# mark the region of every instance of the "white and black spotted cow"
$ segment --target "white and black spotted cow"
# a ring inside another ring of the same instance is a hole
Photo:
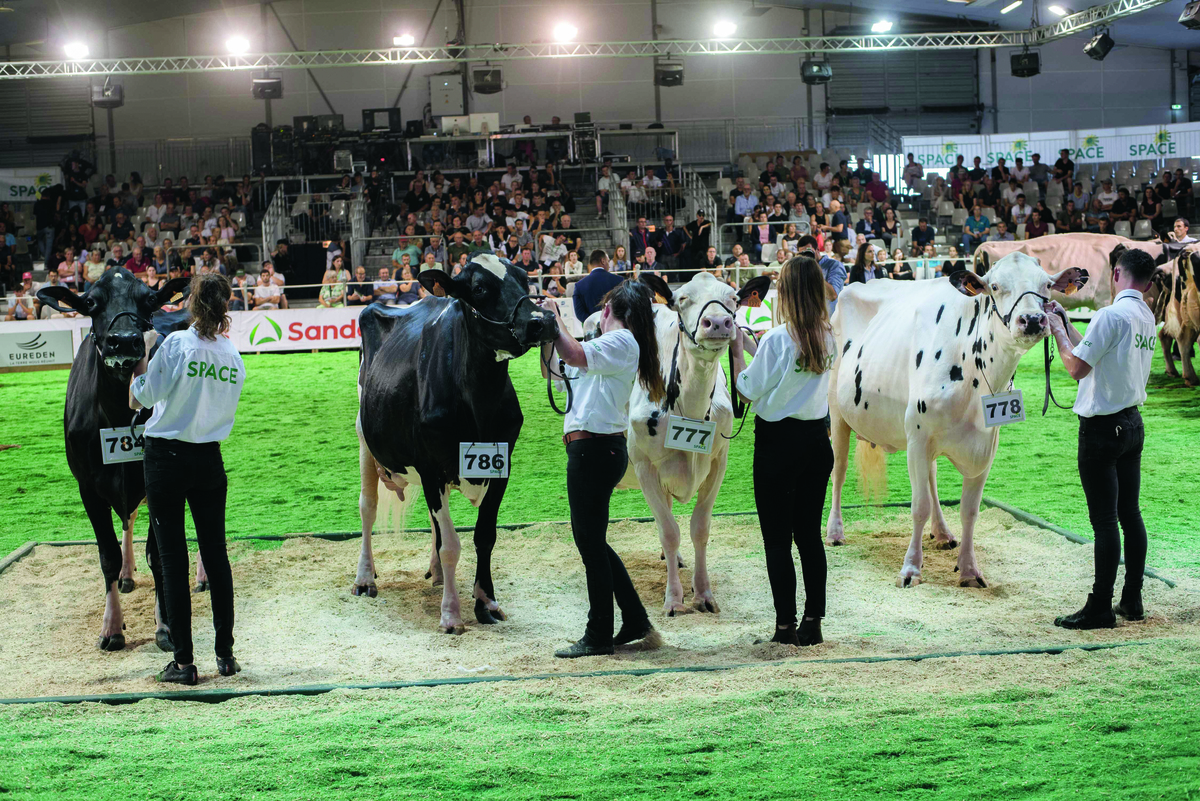
[[[464,630],[455,578],[461,547],[448,510],[448,493],[457,488],[479,509],[474,538],[478,562],[474,590],[476,619],[483,624],[505,619],[495,597],[491,573],[491,554],[496,538],[497,514],[508,480],[462,479],[459,475],[459,442],[507,442],[511,454],[524,419],[508,372],[508,360],[557,337],[557,324],[527,296],[527,274],[504,259],[480,253],[454,278],[439,270],[423,270],[417,279],[432,295],[404,309],[372,304],[361,313],[362,349],[359,377],[360,410],[356,424],[360,442],[362,548],[352,592],[356,595],[377,595],[371,533],[376,515],[380,480],[404,501],[409,486],[422,486],[434,532],[430,574],[444,583],[440,622],[442,630],[456,634]]]
[[[999,428],[986,428],[981,394],[1008,390],[1021,356],[1049,334],[1041,299],[1086,282],[1087,272],[1072,267],[1052,276],[1045,273],[1035,258],[1016,252],[997,261],[984,278],[963,270],[945,279],[915,282],[878,281],[851,285],[841,294],[832,324],[840,347],[830,386],[830,409],[835,460],[832,506],[827,523],[827,540],[835,545],[844,541],[841,503],[851,432],[888,453],[905,449],[912,492],[913,534],[897,583],[904,588],[921,583],[922,530],[932,514],[932,536],[940,549],[954,548],[958,544],[946,526],[936,492],[936,458],[945,455],[964,477],[961,501],[962,548],[957,563],[961,586],[986,587],[974,554],[973,531],[985,482],[997,450]]]

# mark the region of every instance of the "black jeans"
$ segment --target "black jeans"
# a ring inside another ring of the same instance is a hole
[[[779,627],[796,624],[796,576],[791,547],[794,541],[800,555],[805,593],[804,616],[818,618],[825,616],[827,566],[821,527],[822,511],[834,459],[824,419],[802,420],[790,418],[771,423],[756,415],[753,478],[755,500],[766,553],[766,564]]]
[[[1140,413],[1135,406],[1114,414],[1079,419],[1078,467],[1095,539],[1095,582],[1093,588],[1094,599],[1102,605],[1111,603],[1121,552],[1121,533],[1123,529],[1126,572],[1125,587],[1127,592],[1140,592],[1146,563],[1148,543],[1146,530],[1139,507],[1140,469],[1145,433]]]
[[[184,503],[190,509],[204,566],[208,577],[215,634],[215,652],[218,657],[232,657],[234,614],[233,582],[225,543],[225,514],[227,483],[219,442],[197,444],[174,440],[146,437],[144,464],[147,501],[156,534],[163,579],[163,609],[175,648],[175,659],[180,665],[194,662],[191,629],[191,601],[188,554],[184,525]]]
[[[606,542],[611,494],[628,467],[627,443],[623,437],[600,437],[573,441],[567,445],[567,487],[573,537],[585,568],[589,602],[587,633],[595,644],[604,646],[612,644],[614,633],[613,599],[621,609],[623,623],[633,625],[648,622],[648,615],[620,558]]]

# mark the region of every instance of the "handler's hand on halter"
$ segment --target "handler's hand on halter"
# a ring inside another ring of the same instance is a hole
[[[1066,313],[1063,307],[1056,301],[1053,300],[1043,303],[1043,311],[1047,314],[1052,330],[1057,326],[1058,329],[1064,330],[1067,323]]]

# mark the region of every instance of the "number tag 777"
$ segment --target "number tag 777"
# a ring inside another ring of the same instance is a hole
[[[982,401],[985,426],[990,427],[1025,421],[1025,409],[1023,403],[1022,391],[1017,388],[1009,392],[982,396]]]
[[[665,444],[665,448],[705,454],[712,454],[713,442],[716,436],[715,422],[689,419],[681,416],[669,415]]]

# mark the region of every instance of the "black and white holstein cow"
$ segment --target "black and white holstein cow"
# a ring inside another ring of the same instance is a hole
[[[156,292],[123,267],[106,271],[84,296],[61,285],[43,288],[37,292],[40,302],[63,312],[76,312],[91,318],[92,332],[82,343],[73,362],[68,380],[64,419],[66,457],[96,537],[107,600],[99,639],[100,650],[115,651],[125,648],[124,623],[118,594],[134,590],[133,528],[141,502],[145,499],[143,464],[140,460],[104,465],[100,429],[129,427],[134,415],[128,407],[129,384],[134,366],[146,354],[147,342],[154,343],[152,320],[159,308],[187,287],[187,279],[173,279]],[[155,535],[151,524],[147,542],[147,559],[151,566],[157,597],[162,585]],[[157,639],[161,647],[170,645],[156,600]],[[111,518],[114,511],[123,525],[123,540],[119,545]],[[160,318],[172,322],[163,333],[187,318]]]
[[[1087,272],[1073,267],[1048,276],[1033,256],[1013,252],[997,261],[984,278],[963,270],[943,279],[913,282],[879,281],[850,285],[841,293],[832,322],[840,353],[833,369],[829,398],[835,460],[832,504],[827,523],[827,541],[834,546],[844,541],[841,505],[851,432],[886,453],[906,449],[912,496],[913,535],[896,584],[905,588],[921,583],[923,526],[933,516],[931,536],[940,550],[958,546],[946,523],[937,497],[936,458],[944,454],[964,477],[960,509],[962,544],[957,563],[961,586],[987,586],[974,556],[973,531],[985,482],[997,449],[999,428],[986,428],[981,394],[1007,391],[1021,357],[1050,332],[1042,305],[1052,290],[1069,292],[1087,282]],[[859,469],[867,462],[882,471],[883,458],[870,458],[870,448],[860,447]]]
[[[380,482],[404,503],[410,486],[422,486],[433,529],[430,576],[444,583],[439,627],[448,633],[461,633],[464,629],[455,581],[461,545],[448,511],[449,492],[456,488],[479,510],[474,535],[478,566],[473,591],[476,619],[485,625],[506,619],[496,600],[491,573],[491,554],[495,543],[497,515],[509,479],[463,479],[459,472],[459,442],[508,442],[510,457],[524,419],[508,371],[508,361],[557,336],[557,322],[540,310],[527,294],[528,274],[508,261],[490,254],[479,254],[454,278],[439,270],[423,270],[417,279],[432,295],[405,309],[372,304],[361,313],[362,348],[359,381],[360,409],[356,423],[360,444],[362,548],[352,591],[354,595],[377,595],[371,535],[377,511]]]
[[[720,612],[713,594],[707,566],[707,548],[714,504],[725,474],[733,419],[731,400],[721,362],[736,332],[734,313],[739,303],[738,291],[703,271],[674,292],[658,277],[644,274],[639,278],[649,284],[667,303],[654,305],[658,349],[667,393],[661,405],[651,402],[645,388],[636,383],[630,403],[630,426],[628,432],[629,469],[617,487],[625,489],[640,488],[653,513],[658,529],[668,573],[663,611],[670,616],[687,611],[679,571],[680,527],[671,510],[674,502],[685,503],[697,499],[690,521],[690,535],[694,547],[693,594],[690,608],[702,612]],[[668,419],[671,415],[716,422],[716,434],[710,454],[667,449]],[[591,330],[597,326],[598,315],[592,316],[584,329]]]

